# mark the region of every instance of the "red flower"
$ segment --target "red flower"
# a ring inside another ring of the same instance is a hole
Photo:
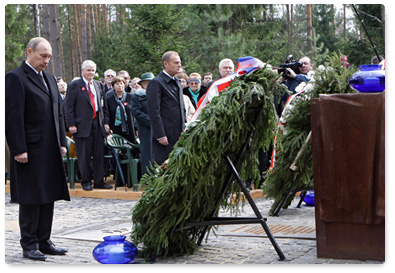
[[[86,88],[85,87],[81,87],[82,92],[83,91],[86,91]]]

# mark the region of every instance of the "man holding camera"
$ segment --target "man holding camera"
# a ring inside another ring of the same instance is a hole
[[[287,86],[288,90],[289,90],[294,94],[296,93],[296,89],[302,82],[306,82],[310,81],[310,71],[312,71],[312,63],[310,58],[306,56],[302,58],[297,62],[292,60],[292,55],[288,56],[286,64],[280,65],[282,68],[279,72],[282,70],[284,72],[282,80],[282,83]],[[276,107],[277,114],[280,116],[287,101],[290,95],[287,93],[283,93],[275,95],[282,97],[279,103]]]
[[[299,60],[302,66],[299,67],[299,74],[296,74],[294,70],[293,69],[288,67],[286,68],[288,72],[287,74],[288,78],[284,83],[293,94],[296,92],[295,90],[298,85],[302,82],[306,82],[310,81],[310,77],[308,75],[308,71],[309,73],[312,69],[312,63],[310,58],[306,56]]]

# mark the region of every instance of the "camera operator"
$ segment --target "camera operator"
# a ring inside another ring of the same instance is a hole
[[[310,81],[310,77],[308,75],[308,71],[309,73],[312,69],[312,63],[309,57],[306,56],[302,58],[298,61],[303,65],[299,68],[300,74],[296,74],[290,67],[286,68],[288,72],[287,76],[288,76],[284,83],[292,93],[295,93],[295,90],[298,85],[302,82],[306,82]]]
[[[285,75],[282,79],[282,83],[287,86],[288,90],[292,92],[292,94],[296,94],[296,89],[302,82],[306,82],[310,81],[310,71],[312,71],[312,63],[310,58],[306,56],[301,58],[298,62],[292,61],[292,55],[287,58],[287,63],[295,63],[298,68],[296,73],[291,67],[285,67],[286,71]],[[277,113],[280,117],[283,110],[283,108],[287,101],[290,95],[287,93],[284,94],[282,93],[275,96],[279,96],[282,98],[276,106]]]

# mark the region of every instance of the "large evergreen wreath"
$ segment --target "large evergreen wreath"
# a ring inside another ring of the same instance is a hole
[[[277,82],[278,74],[266,67],[235,79],[228,88],[215,97],[199,116],[200,120],[183,133],[171,153],[165,170],[157,167],[156,172],[142,177],[141,182],[145,188],[142,197],[133,210],[132,216],[133,226],[131,238],[134,243],[140,244],[145,257],[150,257],[155,254],[165,256],[173,256],[193,253],[197,247],[197,242],[205,227],[197,227],[182,229],[187,222],[201,222],[206,217],[217,211],[220,205],[225,208],[232,208],[231,198],[236,194],[236,199],[241,200],[240,189],[231,184],[223,195],[222,188],[230,176],[230,171],[223,157],[226,154],[237,153],[244,142],[249,141],[249,145],[242,158],[233,158],[242,178],[258,181],[261,175],[258,170],[258,152],[260,148],[269,146],[274,136],[277,118],[273,104],[273,92],[287,89]],[[246,139],[251,129],[255,130],[251,139]],[[257,117],[257,113],[263,107],[263,114]],[[253,122],[257,118],[256,126]]]
[[[289,111],[286,117],[285,134],[279,133],[276,143],[277,154],[276,155],[277,159],[273,170],[268,171],[267,179],[262,187],[266,196],[274,198],[274,203],[268,215],[272,215],[286,193],[291,189],[291,185],[296,179],[301,168],[303,168],[300,179],[294,189],[304,189],[313,187],[313,161],[309,159],[312,154],[311,140],[300,156],[296,163],[298,170],[294,171],[289,168],[292,164],[311,130],[310,99],[317,98],[322,94],[356,93],[348,84],[349,77],[357,71],[356,67],[352,65],[348,67],[344,57],[335,53],[330,59],[326,66],[320,68],[315,71],[315,79],[310,90],[296,97],[292,108]],[[282,208],[287,208],[295,196],[290,196]]]

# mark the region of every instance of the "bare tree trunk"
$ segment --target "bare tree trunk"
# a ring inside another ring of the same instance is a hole
[[[86,6],[87,5],[84,4],[80,5],[81,10],[80,19],[80,28],[81,32],[80,32],[81,50],[82,60],[87,60],[88,58],[88,41],[87,32],[88,34],[87,27],[87,21]]]
[[[37,4],[33,4],[34,18],[34,25],[35,33],[36,37],[40,37],[41,36],[40,21],[40,12],[39,5]]]
[[[307,4],[307,38],[307,49],[310,53],[312,50],[312,4]]]
[[[87,6],[86,4],[86,20],[87,38],[86,36],[87,44],[87,59],[91,59],[92,51],[92,35],[91,30],[92,16],[90,6],[92,6],[88,4]]]
[[[59,42],[60,51],[61,65],[61,74],[58,76],[62,76],[62,78],[64,77],[66,73],[64,61],[63,45],[62,41],[61,24],[60,16],[59,5],[55,5],[57,6],[57,20],[58,24]]]
[[[96,49],[96,15],[94,9],[94,5],[89,5],[91,18],[91,48],[92,46],[91,52],[95,53],[97,52]]]
[[[47,4],[43,4],[42,7],[42,11],[43,27],[43,31],[42,36],[48,40],[49,42],[50,40],[50,28],[49,13],[48,6]]]
[[[77,69],[76,74],[77,72],[79,76],[81,72],[81,66],[82,62],[80,45],[79,32],[78,34],[79,25],[77,22],[77,8],[75,4],[73,4],[73,13],[74,21],[75,39],[75,47],[77,51]]]
[[[43,32],[43,37],[48,40],[51,45],[52,45],[51,40],[51,24],[49,6],[48,4],[44,4],[42,5],[42,9],[43,27],[44,27]],[[53,61],[50,61],[46,69],[49,73],[54,74],[54,70]]]
[[[72,31],[71,22],[71,18],[70,13],[71,15],[71,11],[68,7],[68,19],[69,35],[70,47],[71,65],[71,78],[67,80],[70,81],[74,78],[75,74],[76,76],[75,71],[76,71],[75,66],[74,57],[75,59],[73,52],[73,46]],[[68,6],[69,8],[69,5]]]
[[[106,4],[102,4],[101,7],[102,5],[102,21],[105,31],[105,33],[108,33],[109,29],[108,20],[107,9]]]
[[[55,4],[52,4],[48,5],[50,20],[50,26],[52,51],[52,55],[53,75],[55,76],[59,76],[62,74],[61,63],[61,58],[60,39],[60,35],[58,25],[57,11],[57,7]]]
[[[95,24],[97,26],[101,25],[100,24],[100,15],[99,17],[100,11],[100,7],[101,5],[96,4],[92,6],[94,7],[94,8]]]

